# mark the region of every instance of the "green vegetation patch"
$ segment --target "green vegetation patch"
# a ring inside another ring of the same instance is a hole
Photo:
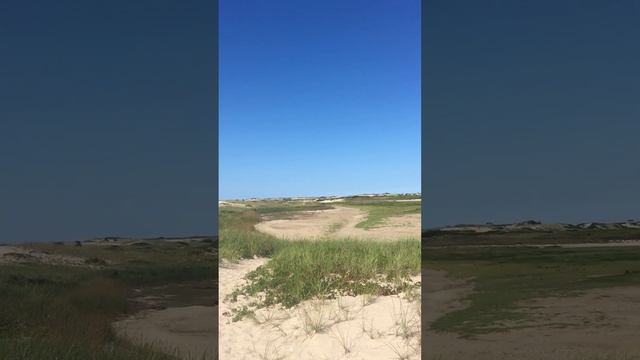
[[[242,258],[263,257],[271,257],[270,261],[249,274],[250,283],[242,289],[237,289],[232,295],[231,301],[241,294],[254,296],[260,294],[260,300],[250,305],[254,309],[276,304],[291,307],[305,300],[316,298],[331,298],[337,295],[382,294],[395,294],[419,285],[410,282],[410,276],[418,274],[420,270],[420,240],[410,240],[391,242],[368,241],[347,239],[333,239],[309,241],[286,241],[255,231],[254,226],[259,220],[259,212],[254,209],[239,210],[230,210],[222,209],[220,213],[220,257],[234,261]],[[251,313],[252,309],[242,308],[236,315],[235,321]]]
[[[161,354],[149,348],[131,344],[116,337],[111,324],[121,317],[132,314],[137,310],[129,300],[133,287],[145,289],[153,286],[203,281],[214,284],[217,279],[215,248],[213,242],[193,241],[186,243],[163,241],[149,241],[149,247],[130,246],[126,241],[107,245],[90,245],[74,246],[55,244],[29,244],[22,247],[48,254],[75,256],[85,259],[85,266],[49,265],[35,261],[22,264],[0,264],[0,359],[59,359],[64,360],[87,359],[168,359],[178,359],[173,356]],[[120,250],[115,252],[112,246],[117,246]]]
[[[420,269],[419,257],[420,241],[376,242],[345,239],[345,240],[291,242],[280,248],[273,255],[271,261],[249,274],[250,284],[233,295],[255,295],[259,293],[264,294],[263,301],[254,305],[258,308],[275,304],[281,304],[286,307],[291,307],[302,301],[314,298],[330,298],[340,295],[376,294],[381,295],[395,294],[417,285],[410,281],[409,277],[419,273]]]
[[[289,241],[283,240],[256,232],[245,232],[226,229],[221,231],[220,250],[221,257],[231,261],[256,256],[272,258],[269,262],[248,275],[251,284],[235,292],[234,297],[240,294],[253,295],[265,293],[264,301],[252,305],[257,308],[279,303],[287,307],[293,306],[302,301],[318,297],[330,298],[339,294],[346,295],[373,294],[383,295],[399,293],[417,285],[409,281],[409,276],[418,274],[420,270],[420,241],[410,240],[394,242],[380,242],[344,239],[344,240]]]
[[[262,215],[269,215],[272,217],[284,217],[293,213],[302,211],[325,210],[333,208],[332,206],[327,204],[321,203],[305,203],[299,202],[301,203],[286,204],[288,203],[276,204],[262,204],[255,207],[257,212]]]
[[[244,258],[253,258],[254,256],[265,257],[269,257],[273,255],[277,249],[286,245],[285,241],[276,238],[270,235],[260,233],[256,231],[248,231],[228,229],[220,229],[220,254],[221,258],[233,261]]]
[[[120,281],[90,270],[81,271],[68,267],[28,264],[30,265],[0,265],[0,359],[62,359],[66,360],[81,359],[176,359],[155,352],[147,348],[137,347],[117,339],[110,325],[120,314],[126,314],[128,309],[127,295],[128,291],[126,284]]]
[[[386,218],[411,214],[419,214],[421,211],[421,206],[420,202],[408,202],[386,201],[374,201],[370,200],[352,201],[354,200],[342,203],[344,205],[357,207],[368,212],[368,216],[366,220],[359,223],[355,227],[366,229],[374,228],[382,223]]]
[[[467,299],[469,306],[463,309],[446,314],[431,325],[435,331],[452,331],[468,336],[484,333],[509,330],[526,320],[526,315],[518,306],[522,303],[537,297],[558,296],[572,296],[584,290],[617,286],[640,286],[640,248],[587,248],[571,249],[555,247],[541,248],[528,247],[478,248],[461,247],[441,248],[431,248],[425,247],[422,253],[424,267],[445,270],[456,277],[471,278],[474,290]],[[505,325],[505,320],[512,326]]]
[[[115,359],[132,360],[178,360],[178,357],[157,352],[147,346],[145,347],[133,346],[125,342],[119,341],[113,342],[109,346],[96,348],[83,343],[70,339],[65,340],[45,338],[0,338],[0,359],[23,360],[49,360],[53,359],[76,360],[111,360]]]

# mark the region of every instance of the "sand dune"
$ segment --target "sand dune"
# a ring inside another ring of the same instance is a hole
[[[236,322],[232,322],[233,310],[253,300],[240,297],[236,304],[224,299],[225,297],[244,283],[244,275],[261,265],[266,263],[266,259],[241,260],[238,264],[223,264],[220,269],[220,359],[366,359],[392,359],[396,358],[415,359],[420,358],[420,298],[406,299],[404,294],[392,296],[371,297],[363,296],[350,297],[346,296],[331,300],[318,300],[306,301],[290,309],[271,307],[258,310],[253,318],[245,318]],[[310,329],[311,324],[322,325],[323,329],[316,332]],[[419,281],[419,276],[412,280]]]

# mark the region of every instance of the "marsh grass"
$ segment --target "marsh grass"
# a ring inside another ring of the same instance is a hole
[[[121,342],[114,342],[102,347],[96,347],[72,340],[68,340],[45,338],[33,338],[26,337],[22,338],[0,338],[0,359],[23,360],[48,360],[53,359],[76,360],[111,360],[115,359],[134,360],[177,360],[177,357],[161,353],[154,350],[147,346],[133,346],[127,343]]]
[[[101,268],[81,266],[49,265],[34,260],[19,264],[0,264],[0,359],[58,359],[62,360],[99,359],[176,359],[175,356],[159,353],[146,346],[133,345],[116,337],[111,325],[118,318],[132,314],[135,310],[129,300],[133,287],[140,288],[199,280],[211,281],[217,279],[217,268],[211,255],[213,248],[211,243],[193,243],[188,245],[159,241],[150,241],[151,246],[145,249],[122,245],[123,251],[114,252],[106,246],[87,245],[79,247],[51,244],[30,244],[23,247],[47,253],[74,256],[89,259],[90,263],[101,263]]]
[[[66,359],[174,359],[174,357],[162,355],[152,350],[134,346],[116,339],[110,324],[119,314],[127,313],[127,286],[120,281],[99,276],[94,277],[87,274],[79,274],[64,268],[48,266],[39,267],[32,265],[28,267],[18,266],[3,266],[0,278],[0,359]]]

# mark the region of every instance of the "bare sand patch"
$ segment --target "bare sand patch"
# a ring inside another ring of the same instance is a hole
[[[290,310],[274,306],[257,310],[253,316],[234,322],[232,318],[234,311],[253,299],[241,297],[234,303],[226,299],[227,295],[245,283],[244,276],[252,270],[265,263],[266,259],[241,260],[238,264],[223,263],[220,268],[220,321],[219,325],[220,343],[220,359],[405,359],[418,359],[420,355],[420,297],[408,298],[404,294],[378,297],[362,296],[345,296],[330,300],[312,300],[303,302]],[[412,280],[419,281],[419,276]]]
[[[346,200],[343,198],[339,198],[335,199],[321,200],[318,202],[323,203],[330,203],[343,202]]]
[[[146,310],[130,318],[118,321],[113,326],[119,336],[125,337],[138,345],[150,345],[161,351],[171,354],[175,354],[184,359],[216,359],[217,342],[218,342],[216,321],[218,310],[216,306],[187,306],[185,307],[175,307],[158,310]]]
[[[219,207],[235,207],[246,208],[250,206],[241,202],[225,201],[219,201]]]
[[[447,313],[464,307],[464,297],[472,290],[466,283],[447,277],[445,273],[428,270],[423,273],[425,284],[425,305],[424,337],[425,359],[452,360],[477,359],[481,360],[500,359],[512,359],[535,360],[543,359],[558,360],[592,358],[621,354],[625,356],[640,356],[640,345],[637,341],[637,335],[640,331],[640,287],[622,287],[592,290],[576,296],[568,297],[553,297],[537,299],[521,304],[521,310],[531,317],[526,321],[508,325],[522,327],[514,330],[478,335],[472,338],[460,338],[458,334],[446,332],[434,332],[428,328],[433,321]]]
[[[256,230],[281,238],[291,240],[326,238],[346,238],[363,239],[394,240],[412,238],[419,239],[421,232],[421,219],[420,214],[413,214],[386,218],[380,226],[369,229],[358,228],[356,225],[367,219],[367,212],[357,208],[342,206],[336,206],[332,209],[309,211],[302,211],[298,213],[291,219],[280,219],[263,221],[255,225]]]

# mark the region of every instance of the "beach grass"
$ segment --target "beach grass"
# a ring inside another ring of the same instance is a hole
[[[260,219],[261,213],[253,209],[220,209],[220,254],[221,258],[233,261],[243,258],[268,257],[270,261],[249,274],[250,283],[245,287],[237,290],[232,294],[234,298],[241,294],[250,295],[263,294],[261,302],[252,304],[256,308],[277,304],[287,307],[294,306],[302,301],[317,298],[328,298],[339,295],[382,294],[396,294],[416,285],[409,280],[410,276],[420,274],[420,243],[418,239],[391,242],[347,239],[322,239],[298,241],[288,241],[255,231],[254,226]],[[397,208],[406,211],[409,207],[403,206]],[[244,315],[250,313],[244,309]]]
[[[350,200],[343,203],[343,205],[356,207],[360,209],[365,210],[368,214],[366,219],[356,225],[357,228],[370,229],[380,225],[389,217],[400,216],[412,214],[420,214],[421,210],[421,206],[420,202],[407,202],[360,200]]]
[[[252,283],[240,291],[247,295],[264,294],[264,299],[257,307],[281,304],[286,307],[291,307],[305,300],[316,298],[330,298],[340,295],[352,295],[370,294],[383,295],[396,294],[416,285],[409,280],[411,275],[419,274],[420,268],[420,259],[417,255],[420,250],[420,243],[416,240],[389,242],[380,242],[344,239],[328,241],[317,240],[313,241],[299,241],[287,244],[274,252],[269,262],[248,275]]]
[[[196,281],[215,281],[217,277],[213,243],[192,241],[185,245],[178,242],[150,241],[144,246],[119,244],[116,251],[111,246],[93,245],[74,246],[45,243],[20,245],[26,249],[47,254],[75,256],[87,259],[86,265],[75,266],[59,264],[47,264],[28,256],[18,262],[0,264],[0,359],[59,359],[64,360],[87,359],[178,359],[174,356],[160,353],[147,346],[134,345],[117,337],[112,327],[114,321],[133,314],[138,310],[130,301],[133,288],[140,290],[160,285],[177,284]]]

